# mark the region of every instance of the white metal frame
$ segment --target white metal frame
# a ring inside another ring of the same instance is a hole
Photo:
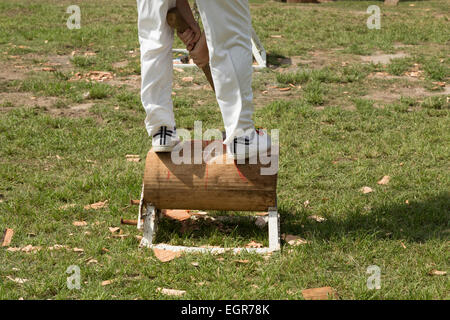
[[[251,40],[252,44],[252,52],[255,59],[257,63],[257,65],[253,65],[254,70],[255,69],[262,69],[267,67],[267,57],[265,49],[256,33],[252,27],[251,32],[252,30],[252,36]],[[174,63],[174,67],[181,68],[191,68],[198,67],[194,64],[178,64]],[[189,52],[185,49],[173,49],[173,52],[176,52],[188,54]]]
[[[139,208],[138,225],[138,229],[143,229],[143,237],[140,243],[141,247],[155,248],[164,250],[201,253],[214,253],[212,254],[222,253],[230,251],[234,253],[249,252],[263,254],[280,250],[281,246],[280,241],[280,218],[276,207],[268,208],[268,225],[269,247],[263,248],[219,248],[215,247],[211,248],[175,246],[164,244],[153,244],[154,237],[156,234],[158,221],[162,216],[161,211],[151,204],[145,204],[143,198],[143,192],[142,194]],[[142,226],[141,219],[143,219],[143,224]]]

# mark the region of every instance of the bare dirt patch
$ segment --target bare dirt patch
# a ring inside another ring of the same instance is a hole
[[[362,56],[361,59],[365,62],[377,64],[379,63],[384,65],[390,63],[392,59],[403,58],[409,57],[409,55],[405,53],[401,52],[393,54],[388,54],[377,52],[378,53],[368,56]]]
[[[94,106],[94,102],[88,102],[65,107],[56,107],[57,101],[60,100],[56,97],[33,96],[30,92],[4,92],[0,94],[0,112],[8,112],[15,108],[24,107],[31,107],[38,108],[54,116],[74,117],[75,118],[94,117],[98,122],[102,121],[101,117],[95,116],[89,110]]]
[[[346,65],[354,62],[358,62],[354,55],[341,53],[343,49],[340,48],[327,51],[317,50],[313,51],[304,56],[293,56],[285,58],[279,58],[278,61],[283,67],[275,67],[274,69],[278,72],[294,72],[299,69],[305,69],[303,68],[314,69],[319,69],[323,68],[327,66],[336,65]]]
[[[253,100],[255,108],[257,109],[261,108],[270,103],[274,101],[281,100],[297,100],[301,98],[301,91],[297,88],[288,88],[288,90],[284,90],[284,89],[273,86],[271,86],[262,91],[258,90],[254,90],[254,95]]]
[[[362,98],[376,101],[376,105],[381,105],[385,103],[392,103],[399,100],[401,97],[422,98],[433,96],[446,95],[450,95],[450,86],[446,86],[443,91],[435,92],[430,92],[421,87],[409,88],[404,87],[398,88],[393,88],[389,90],[375,90],[364,96]]]
[[[0,64],[0,81],[5,81],[22,80],[26,78],[26,74],[30,71],[22,64],[17,61],[13,63],[9,64],[3,63],[5,64]]]
[[[121,87],[125,86],[134,91],[139,91],[141,87],[141,76],[137,75],[128,75],[130,76],[118,77],[113,79],[107,82],[110,84],[116,86]]]
[[[72,69],[73,67],[71,61],[71,56],[69,55],[52,55],[54,56],[49,56],[45,59],[48,61],[42,65],[47,66],[56,67],[58,70],[63,71],[68,71]]]
[[[31,93],[25,92],[4,92],[0,94],[0,101],[3,106],[1,111],[7,111],[15,107],[20,107],[24,106],[33,107],[49,107],[53,106],[57,99],[56,97],[34,97]]]
[[[90,113],[90,109],[94,106],[94,102],[86,102],[88,103],[84,103],[66,107],[62,108],[46,108],[46,111],[55,116],[73,117],[76,118],[86,117],[90,117],[94,116]]]

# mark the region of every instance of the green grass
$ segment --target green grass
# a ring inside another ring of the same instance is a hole
[[[0,2],[0,76],[25,65],[22,77],[0,79],[0,97],[10,98],[0,102],[0,229],[14,228],[13,247],[42,246],[37,253],[12,252],[0,247],[0,299],[173,299],[156,291],[158,287],[186,290],[186,299],[302,299],[301,290],[331,285],[342,299],[449,299],[447,276],[429,276],[431,270],[449,271],[450,174],[448,169],[449,149],[449,97],[441,87],[434,89],[436,81],[448,82],[449,62],[446,52],[447,18],[440,16],[446,7],[445,1],[401,2],[398,7],[383,7],[381,2],[347,1],[319,4],[282,5],[276,2],[252,1],[253,24],[269,55],[270,68],[254,73],[255,126],[280,130],[281,153],[278,180],[278,201],[283,233],[301,236],[309,243],[294,248],[283,242],[282,251],[268,258],[249,254],[216,256],[188,254],[167,263],[159,262],[150,250],[138,248],[140,232],[131,226],[120,226],[120,218],[136,219],[138,208],[129,206],[129,200],[139,198],[146,153],[151,145],[143,124],[145,116],[140,100],[138,80],[133,80],[140,73],[135,1],[82,1],[82,29],[69,31],[65,26],[65,9],[71,1],[26,1]],[[268,245],[267,233],[251,223],[198,222],[186,227],[179,222],[163,220],[156,241],[174,244],[242,246],[253,240]],[[195,120],[203,120],[203,129],[224,128],[213,91],[202,88],[207,83],[199,70],[174,73],[174,108],[178,128],[193,129]],[[75,73],[92,71],[110,71],[116,74],[113,82],[69,81]],[[379,2],[383,12],[381,30],[368,30],[365,26],[367,6]],[[364,63],[359,55],[401,52],[409,55],[385,65]],[[72,264],[81,268],[81,290],[68,290],[66,270]],[[381,290],[368,290],[366,270],[372,264],[381,268]],[[57,66],[55,72],[42,72],[42,68],[55,57],[68,59],[69,65]],[[109,199],[108,208],[86,211],[84,205]],[[422,76],[413,80],[404,75],[415,63],[419,65]],[[122,239],[112,238],[108,227],[119,226],[128,237]],[[48,250],[55,244],[84,249],[83,254],[67,250]],[[126,161],[126,154],[138,154],[143,160],[137,163]],[[81,105],[92,105],[89,110],[77,114],[71,108]],[[376,184],[385,174],[391,177],[388,185]],[[386,72],[397,78],[376,78],[373,74]],[[29,279],[23,285],[10,281],[8,277]],[[316,214],[327,219],[320,223],[307,217]],[[89,225],[75,228],[71,222],[83,220]],[[366,185],[372,188],[372,193],[364,194],[359,190]],[[55,101],[43,106],[38,104],[45,97]],[[181,81],[186,75],[195,77],[192,83]],[[102,286],[101,281],[116,279],[111,285]],[[128,65],[118,68],[114,64],[126,60]],[[25,107],[24,97],[36,97]],[[398,98],[386,98],[391,91],[398,94]],[[426,95],[416,95],[417,89],[425,89]],[[278,86],[292,88],[288,91],[278,91]],[[293,64],[285,64],[285,58],[292,58]],[[96,52],[95,56],[85,56],[84,52]],[[379,92],[380,99],[367,95]],[[245,258],[249,263],[236,263]]]

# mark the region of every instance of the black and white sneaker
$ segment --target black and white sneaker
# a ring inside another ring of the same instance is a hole
[[[163,126],[153,135],[152,140],[152,146],[154,151],[157,152],[171,152],[178,143],[180,142],[176,134],[176,128],[171,129],[166,126]]]
[[[237,159],[245,159],[252,158],[260,154],[266,154],[271,148],[271,139],[269,135],[264,130],[258,129],[260,130],[254,130],[248,135],[240,136],[234,138],[232,142],[228,145],[227,150],[228,154]]]

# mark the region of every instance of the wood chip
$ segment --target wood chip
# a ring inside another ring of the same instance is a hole
[[[159,249],[155,248],[154,247],[153,252],[156,258],[162,262],[168,262],[176,258],[180,257],[182,253],[180,251],[174,252],[174,251]]]
[[[195,79],[192,77],[183,77],[182,80],[184,82],[191,82]]]
[[[130,199],[130,205],[134,205],[139,206],[140,204],[140,200],[138,200]]]
[[[438,86],[439,87],[445,87],[446,85],[446,83],[444,82],[431,82],[434,84]]]
[[[373,189],[367,186],[365,186],[360,189],[363,194],[367,194],[373,192]]]
[[[81,78],[83,78],[88,79],[93,81],[102,82],[107,81],[113,79],[114,75],[110,72],[100,71],[91,71],[87,73]]]
[[[20,251],[28,253],[33,253],[41,250],[42,248],[39,246],[35,246],[37,247],[30,245],[28,245],[20,249]]]
[[[106,286],[111,284],[117,281],[117,279],[112,279],[110,280],[106,280],[101,282],[102,287],[103,286]]]
[[[10,245],[12,238],[14,234],[14,230],[12,229],[7,228],[5,231],[3,236],[2,247],[6,247]]]
[[[447,272],[445,271],[441,271],[434,269],[430,271],[429,274],[429,275],[438,276],[443,276],[447,274]]]
[[[247,264],[251,261],[247,260],[234,260],[234,262],[242,264]]]
[[[284,91],[282,92],[286,91],[290,91],[292,89],[289,87],[285,87],[287,88],[279,88],[279,91]]]
[[[319,215],[312,215],[308,217],[308,219],[316,221],[320,223],[326,221],[326,218],[323,217]]]
[[[69,249],[69,246],[65,245],[62,245],[56,244],[50,247],[47,248],[51,251],[56,250],[66,249]]]
[[[296,246],[309,243],[308,242],[308,241],[298,236],[287,234],[289,235],[283,234],[282,235],[282,239],[290,245],[292,246]]]
[[[140,162],[140,160],[141,160],[139,155],[133,155],[129,154],[131,155],[126,155],[126,160],[129,162]]]
[[[202,211],[192,211],[188,210],[188,213],[192,216],[203,216],[203,217],[208,215],[208,212]]]
[[[247,248],[262,248],[263,246],[262,244],[254,241],[252,241],[245,246]]]
[[[73,248],[74,253],[75,252],[79,252],[80,253],[84,252],[84,249],[80,248]]]
[[[106,201],[102,201],[88,205],[84,206],[85,211],[86,210],[91,210],[89,209],[95,210],[102,209],[108,206],[108,200],[104,200]]]
[[[382,185],[386,185],[388,184],[390,180],[390,176],[386,176],[388,175],[384,176],[381,180],[377,182],[377,184]]]
[[[183,290],[168,289],[166,288],[157,288],[157,291],[163,294],[171,296],[181,296],[185,294],[187,292]]]
[[[319,288],[315,288],[302,290],[302,294],[305,300],[320,300],[337,299],[339,298],[335,290],[331,287],[323,287]]]
[[[162,213],[168,217],[175,220],[180,221],[184,221],[190,219],[191,215],[189,210],[162,210]]]
[[[72,224],[75,226],[79,227],[83,226],[87,226],[87,222],[85,221],[74,221]]]
[[[120,228],[118,227],[110,227],[108,228],[110,232],[114,234],[114,233],[118,233],[120,234],[122,232]]]

